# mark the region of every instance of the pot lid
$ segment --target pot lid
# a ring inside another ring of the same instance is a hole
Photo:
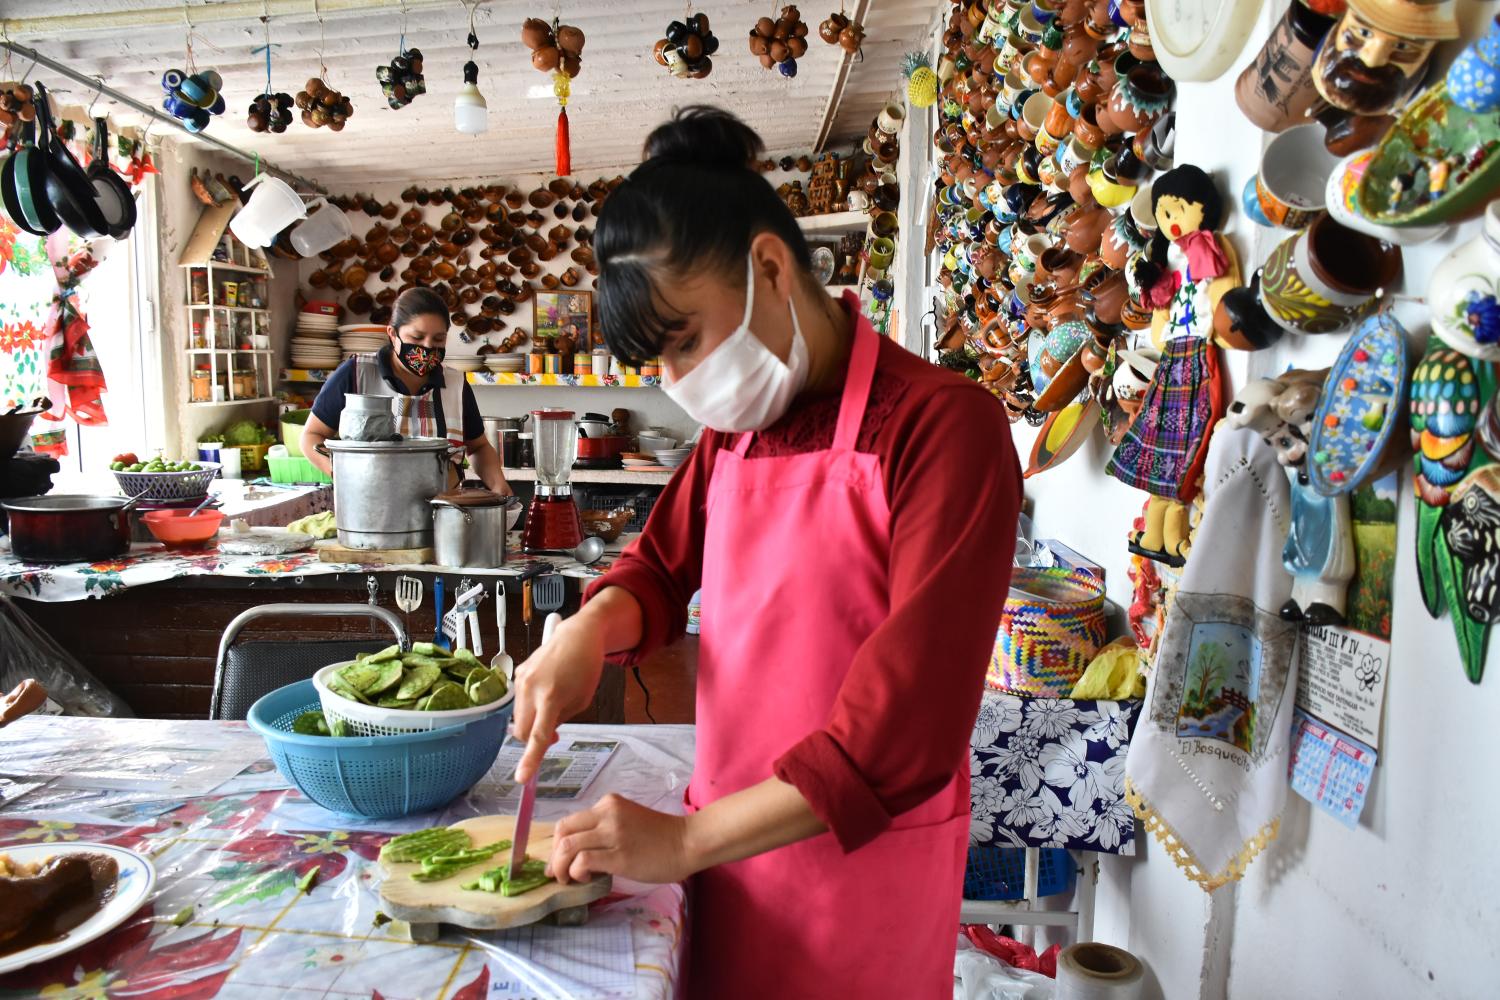
[[[480,485],[461,485],[458,489],[450,490],[431,498],[431,504],[463,508],[509,506],[516,501],[514,497],[502,495]]]
[[[332,452],[386,453],[402,453],[445,452],[448,447],[448,440],[441,438],[412,437],[396,441],[346,441],[338,439],[327,439],[323,444]]]
[[[93,495],[47,495],[0,500],[0,506],[7,510],[32,513],[61,513],[100,510],[108,511],[120,509],[129,501],[129,497],[116,497]]]

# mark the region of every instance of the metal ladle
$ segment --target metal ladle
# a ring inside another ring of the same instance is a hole
[[[606,544],[603,538],[598,536],[590,536],[583,539],[581,543],[570,552],[572,558],[582,565],[587,566],[599,561],[605,553]]]

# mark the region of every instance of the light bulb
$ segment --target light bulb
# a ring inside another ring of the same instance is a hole
[[[454,100],[455,126],[458,132],[466,134],[479,134],[488,130],[488,112],[487,103],[477,86],[477,65],[472,60],[464,66],[464,83]]]

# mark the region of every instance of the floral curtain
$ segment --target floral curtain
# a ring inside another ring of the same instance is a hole
[[[90,340],[88,320],[79,306],[79,291],[84,277],[101,261],[94,247],[77,240],[62,230],[44,239],[19,230],[10,220],[0,216],[0,411],[27,406],[39,398],[51,400],[43,419],[58,422],[70,417],[79,424],[98,426],[107,423],[101,397],[107,385]],[[43,423],[36,426],[37,436],[54,436]]]

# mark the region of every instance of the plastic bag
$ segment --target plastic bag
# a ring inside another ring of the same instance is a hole
[[[954,1000],[1054,1000],[1056,987],[1054,980],[1036,972],[1023,970],[1009,965],[973,944],[965,935],[959,934],[954,972]]]
[[[53,714],[101,717],[135,717],[128,705],[100,682],[26,615],[11,597],[0,595],[0,691],[9,690],[28,678],[36,680],[46,688],[49,696],[48,705],[41,710]]]

